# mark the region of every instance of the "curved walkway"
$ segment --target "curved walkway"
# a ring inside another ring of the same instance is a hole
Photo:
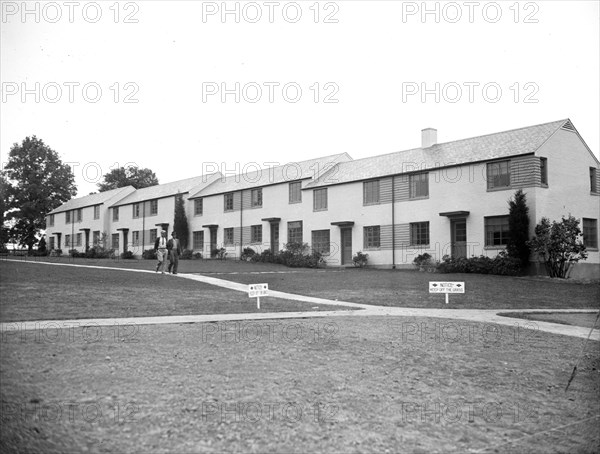
[[[0,331],[31,330],[38,329],[40,325],[51,326],[58,326],[62,328],[86,326],[131,325],[135,324],[139,325],[193,323],[251,320],[367,316],[427,317],[460,320],[471,322],[500,324],[514,327],[516,323],[521,323],[524,329],[532,329],[550,333],[582,338],[587,338],[590,332],[590,328],[539,321],[522,320],[498,315],[504,313],[515,312],[515,309],[491,310],[467,309],[430,309],[376,306],[364,304],[332,300],[270,290],[268,296],[311,303],[354,308],[355,310],[333,311],[224,314],[206,315],[116,318],[63,320],[49,320],[0,323]],[[199,274],[187,274],[181,273],[173,277],[193,280],[207,284],[247,293],[248,285]],[[46,265],[109,269],[154,274],[154,271],[123,268],[44,262],[32,262]],[[594,312],[588,309],[552,309],[551,312],[584,313]],[[600,341],[600,330],[594,329],[589,339]],[[519,312],[549,312],[549,309],[519,309]]]

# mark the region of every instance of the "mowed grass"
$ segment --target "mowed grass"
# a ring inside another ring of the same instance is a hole
[[[0,352],[2,421],[1,453],[24,452],[142,452],[363,453],[497,452],[508,453],[591,453],[600,451],[600,343],[590,342],[568,393],[564,389],[583,344],[581,339],[502,327],[429,318],[339,317],[333,319],[142,326],[133,337],[108,333],[91,342],[78,331],[51,340],[32,332],[3,334]],[[457,326],[464,335],[456,336]]]
[[[95,269],[50,265],[34,262],[0,261],[0,322],[92,318],[105,318],[240,313],[258,312],[254,298],[250,299],[246,293],[225,289],[170,275],[131,272],[112,269]],[[340,307],[312,304],[264,296],[261,300],[261,312],[278,312],[324,310],[344,310]]]
[[[516,277],[470,274],[436,274],[407,270],[384,270],[351,268],[341,269],[296,269],[268,263],[258,263],[230,260],[180,260],[180,272],[213,275],[219,278],[245,284],[264,282],[269,284],[269,289],[329,299],[384,306],[428,308],[489,309],[529,309],[600,308],[600,282],[587,283],[536,277]],[[156,262],[147,260],[93,260],[63,257],[34,259],[67,263],[152,270]],[[450,304],[446,306],[444,296],[437,294],[428,294],[429,281],[465,281],[466,293],[450,295]]]

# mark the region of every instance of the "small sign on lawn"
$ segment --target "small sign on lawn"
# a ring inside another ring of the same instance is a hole
[[[447,305],[449,302],[449,293],[465,293],[465,286],[464,282],[429,282],[429,293],[445,293],[445,301]]]
[[[250,284],[248,287],[248,295],[250,298],[255,297],[257,298],[257,308],[260,309],[260,296],[268,296],[268,283],[263,283],[261,284]]]

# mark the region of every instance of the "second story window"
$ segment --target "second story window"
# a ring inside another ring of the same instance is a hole
[[[54,225],[54,214],[50,214],[52,215],[49,215],[48,220],[48,225],[49,227],[53,227]]]
[[[99,219],[100,217],[100,205],[96,205],[93,207],[94,213],[93,215],[95,220]]]
[[[66,224],[70,224],[71,222],[71,213],[70,211],[66,211],[65,214],[65,222]]]
[[[291,182],[293,183],[289,183],[289,203],[298,203],[302,201],[301,186],[301,182]]]
[[[262,187],[258,189],[253,189],[251,192],[251,206],[254,207],[262,207],[263,201]]]
[[[203,199],[201,198],[197,199],[194,199],[194,215],[197,216],[201,216],[203,213]]]
[[[224,194],[224,211],[233,211],[234,207],[234,194],[232,193],[226,193],[228,194]]]
[[[590,183],[590,192],[594,193],[598,193],[598,184],[597,173],[597,169],[593,167],[590,167],[589,171]]]
[[[313,192],[313,211],[323,211],[327,210],[328,206],[327,193],[327,187],[322,189],[315,189]]]
[[[81,222],[82,220],[82,209],[78,209],[76,210],[77,222]]]
[[[134,203],[132,206],[133,211],[132,216],[134,218],[139,218],[140,216],[140,203]]]
[[[487,163],[487,188],[490,189],[501,188],[505,188],[510,187],[510,161],[500,161],[500,162]]]
[[[379,204],[380,200],[380,180],[375,180],[373,181],[368,181],[363,183],[363,205]]]
[[[428,172],[413,174],[409,176],[410,198],[424,198],[429,196]]]
[[[158,213],[158,200],[151,200],[150,203],[150,215],[157,215]]]
[[[113,210],[113,221],[119,221],[119,207],[114,207]]]
[[[541,183],[542,185],[547,186],[548,184],[548,169],[547,158],[540,158],[540,163]]]

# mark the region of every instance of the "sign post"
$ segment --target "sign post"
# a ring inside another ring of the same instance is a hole
[[[465,286],[464,282],[429,282],[429,293],[445,293],[445,303],[448,304],[449,302],[449,294],[454,293],[465,293]]]
[[[260,296],[268,296],[268,283],[263,283],[261,284],[250,284],[248,287],[248,295],[250,298],[255,297],[257,298],[257,309],[260,309]]]

